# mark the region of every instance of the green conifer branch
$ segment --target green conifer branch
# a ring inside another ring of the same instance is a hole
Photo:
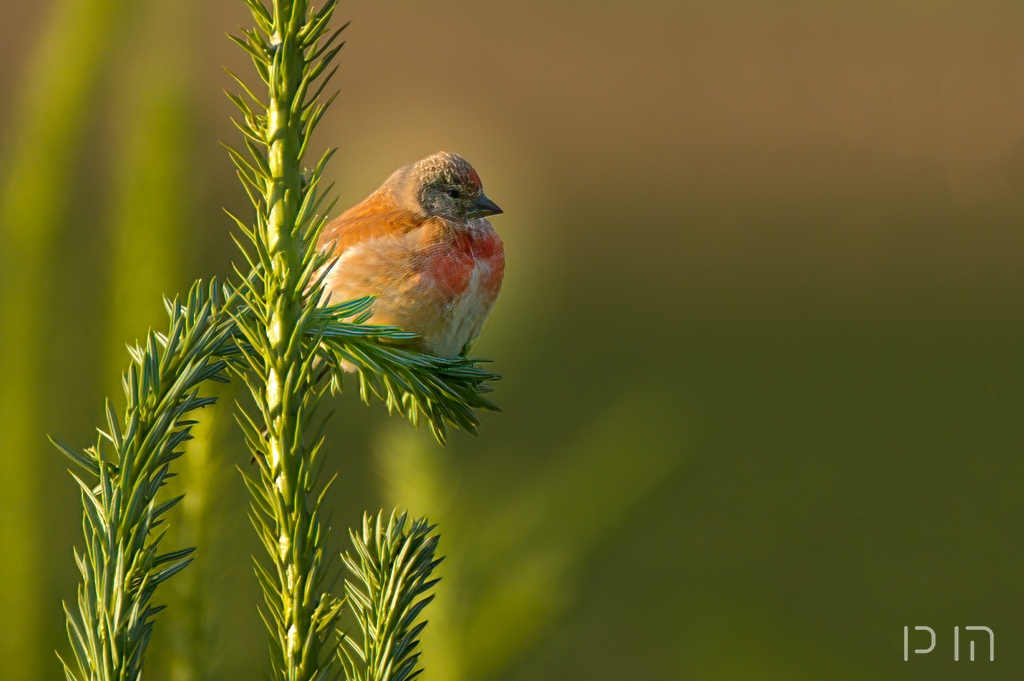
[[[257,111],[240,97],[231,97],[243,115],[236,125],[244,132],[247,153],[229,150],[257,212],[253,229],[236,219],[256,253],[245,255],[256,276],[238,289],[245,304],[237,319],[240,348],[248,366],[240,375],[254,397],[256,414],[239,414],[247,442],[259,459],[259,480],[246,479],[254,498],[253,520],[273,565],[268,569],[256,564],[266,603],[264,618],[272,636],[272,677],[292,681],[327,678],[333,670],[332,655],[323,653],[341,610],[341,602],[323,589],[327,568],[321,512],[325,489],[316,492],[323,451],[323,438],[311,435],[317,408],[328,386],[320,379],[319,340],[314,327],[319,290],[311,286],[313,273],[325,263],[315,244],[324,220],[317,215],[319,174],[326,159],[308,177],[302,173],[303,154],[317,121],[313,114],[317,104],[304,101],[310,83],[337,54],[337,49],[316,57],[336,4],[333,0],[317,11],[304,0],[279,0],[267,8],[258,0],[246,0],[259,28],[235,39],[251,56],[267,89],[265,106],[244,86]]]
[[[164,530],[159,528],[166,513],[182,499],[158,500],[157,495],[171,474],[170,463],[182,455],[181,446],[191,438],[191,412],[214,403],[214,398],[200,396],[199,389],[207,381],[226,381],[225,370],[236,349],[231,318],[223,314],[215,283],[207,289],[196,283],[185,302],[166,301],[170,320],[167,335],[150,332],[145,345],[131,348],[133,362],[122,379],[128,404],[123,418],[118,417],[108,401],[106,431],[101,430],[96,445],[80,451],[53,441],[81,471],[71,473],[80,487],[85,511],[83,521],[86,548],[75,556],[81,575],[76,613],[64,605],[75,664],[64,663],[67,678],[83,681],[136,681],[140,679],[155,616],[162,608],[151,603],[156,587],[189,565],[192,549],[158,553]]]
[[[442,559],[435,557],[439,538],[425,518],[410,522],[406,513],[399,516],[393,513],[385,525],[382,513],[375,519],[364,515],[361,535],[350,533],[356,555],[345,554],[342,561],[355,580],[346,580],[346,597],[363,633],[361,643],[346,636],[338,654],[350,681],[411,681],[423,673],[419,666],[419,636],[427,624],[419,621],[421,612],[435,597],[427,594],[439,580],[430,577]]]

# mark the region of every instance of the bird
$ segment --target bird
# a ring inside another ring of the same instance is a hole
[[[485,195],[479,174],[462,156],[441,151],[397,170],[375,191],[324,227],[317,244],[329,257],[328,270],[323,279],[325,302],[331,304],[374,295],[369,324],[396,326],[417,336],[412,343],[416,349],[443,358],[458,358],[479,334],[502,288],[505,266],[504,244],[487,217],[503,214],[502,209]]]

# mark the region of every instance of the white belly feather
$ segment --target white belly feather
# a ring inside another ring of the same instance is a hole
[[[478,335],[493,302],[493,293],[487,290],[485,284],[490,276],[492,269],[491,263],[481,259],[475,259],[466,290],[452,302],[449,314],[449,325],[444,336],[435,340],[435,350],[439,356],[452,357],[457,356],[464,346]]]

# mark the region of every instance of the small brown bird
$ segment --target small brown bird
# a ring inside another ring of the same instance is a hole
[[[504,273],[504,251],[502,242],[486,217],[504,212],[484,194],[480,177],[470,164],[458,155],[440,152],[393,173],[379,189],[326,226],[318,244],[336,259],[324,283],[333,304],[369,295],[375,295],[370,323],[396,326],[419,335],[420,350],[442,357],[456,358],[478,334],[499,293]]]

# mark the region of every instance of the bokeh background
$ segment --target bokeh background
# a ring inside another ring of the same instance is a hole
[[[1024,675],[1024,456],[1024,5],[993,0],[783,1],[351,0],[339,12],[352,20],[337,82],[341,97],[319,132],[319,144],[341,149],[330,169],[342,207],[357,202],[396,167],[443,148],[473,161],[505,215],[494,220],[508,249],[507,285],[475,352],[496,360],[502,414],[485,416],[480,440],[457,435],[446,450],[346,394],[330,429],[331,467],[342,473],[334,494],[334,541],[340,549],[363,509],[406,507],[440,521],[447,561],[425,641],[426,678],[436,681],[603,679],[1011,679]],[[127,342],[164,323],[160,295],[183,292],[196,277],[226,276],[235,254],[222,206],[245,215],[247,203],[219,141],[235,141],[225,65],[252,79],[244,58],[223,35],[250,23],[238,0],[0,0],[0,561],[0,677],[16,681],[61,677],[56,651],[67,651],[60,600],[73,601],[77,579],[71,551],[81,535],[79,496],[47,432],[79,446],[92,441],[105,395],[116,396]],[[258,552],[239,471],[249,466],[228,408],[211,412],[182,466],[179,484],[191,493],[171,526],[171,543],[200,546],[198,562],[165,588],[147,679],[260,679],[267,650],[249,554]],[[980,660],[953,662],[952,627],[985,624],[996,631],[996,662]],[[937,650],[903,661],[903,627],[933,626]]]

